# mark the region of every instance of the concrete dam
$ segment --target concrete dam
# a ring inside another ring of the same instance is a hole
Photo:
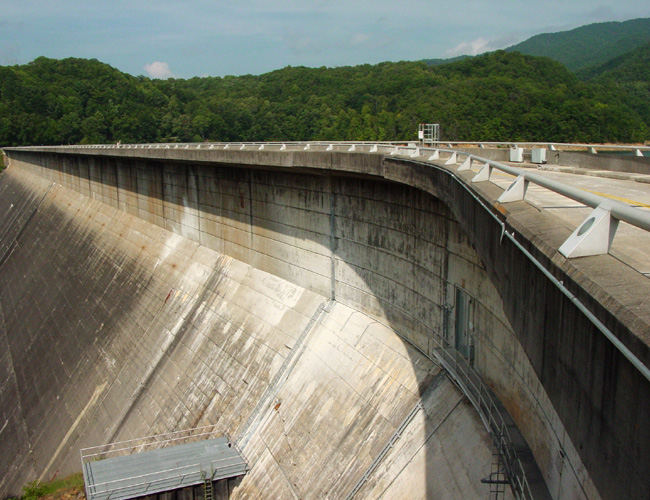
[[[494,466],[507,468],[511,486],[505,498],[601,499],[650,499],[650,381],[602,332],[603,326],[646,367],[650,365],[650,280],[609,254],[567,260],[557,250],[573,231],[548,211],[524,201],[498,203],[503,190],[491,182],[471,184],[472,172],[458,171],[457,166],[369,147],[317,146],[193,147],[41,147],[5,149],[10,163],[0,180],[0,498],[17,495],[25,483],[80,471],[80,448],[213,424],[232,436],[248,460],[249,474],[227,484],[217,498],[364,499],[489,498]]]

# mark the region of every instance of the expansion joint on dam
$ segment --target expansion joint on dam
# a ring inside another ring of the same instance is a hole
[[[331,268],[330,273],[331,277],[330,298],[331,302],[336,300],[336,254],[337,248],[336,225],[336,194],[334,190],[331,174],[328,177],[330,188],[330,238],[331,260]]]
[[[276,399],[279,392],[305,348],[305,341],[317,325],[319,325],[325,315],[330,311],[334,301],[330,300],[320,304],[307,324],[278,371],[264,394],[259,400],[256,406],[247,421],[243,427],[243,432],[235,439],[236,443],[240,448],[244,448],[248,443],[252,434],[256,432],[265,411],[269,409],[272,404],[277,405],[282,403]]]

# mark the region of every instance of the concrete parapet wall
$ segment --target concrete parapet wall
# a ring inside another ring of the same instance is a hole
[[[501,240],[501,228],[478,200],[491,207],[501,191],[495,186],[463,187],[471,174],[450,175],[450,171],[403,159],[385,159],[382,155],[311,152],[169,150],[65,150],[64,154],[33,150],[10,152],[13,168],[32,172],[178,236],[197,247],[234,257],[241,264],[293,284],[306,296],[334,298],[341,317],[355,317],[343,307],[391,327],[412,345],[407,357],[417,366],[434,353],[436,337],[455,341],[455,296],[459,289],[473,300],[473,362],[511,413],[529,443],[554,498],[628,498],[647,494],[648,484],[641,479],[648,467],[650,439],[641,423],[650,401],[648,384],[565,297],[507,240]],[[555,250],[568,234],[553,218],[521,202],[500,207],[509,230],[611,328],[641,359],[650,364],[645,333],[650,322],[643,300],[648,284],[608,256],[566,262]],[[287,473],[288,458],[279,459],[255,432],[249,439],[251,453],[264,465],[252,473],[247,489],[272,483],[271,478]],[[271,423],[272,410],[249,425],[224,420],[229,428],[268,429],[284,458],[296,447],[276,437],[287,429]],[[150,401],[150,408],[168,408],[175,399],[157,401],[162,388],[143,390],[124,424],[124,435],[138,435],[126,424],[137,416],[143,401]],[[409,476],[376,475],[366,488],[371,498],[381,485],[408,483]],[[295,390],[273,402],[287,409],[286,400],[306,390],[301,375],[286,386]],[[311,489],[323,494],[327,482],[309,478],[293,495]],[[427,392],[422,386],[398,412],[402,419],[409,405]],[[359,476],[354,473],[344,479],[346,491]],[[289,412],[314,419],[299,405]],[[264,400],[265,391],[260,388],[248,400]],[[277,491],[288,497],[292,479]],[[438,491],[427,474],[425,491]],[[300,357],[295,366],[298,373],[308,368]],[[328,355],[328,366],[347,356]],[[166,431],[184,425],[166,420]],[[430,452],[417,463],[435,463]],[[160,322],[161,328],[173,332],[168,319]],[[399,469],[399,457],[388,458]],[[328,398],[322,394],[306,405]],[[256,414],[249,406],[242,414]],[[115,211],[106,222],[116,219]]]
[[[510,152],[509,148],[462,148],[458,150],[478,156],[486,159],[501,162],[505,162],[509,161],[510,156]]]
[[[594,154],[585,152],[549,151],[547,154],[548,163],[553,164],[599,170],[604,170],[618,172],[650,174],[650,157],[644,157],[628,156],[617,154],[600,153]]]
[[[576,167],[587,169],[644,174],[650,174],[650,157],[639,157],[631,155],[613,154],[604,152],[595,154],[583,151],[552,151],[547,149],[546,157],[548,165],[558,165]],[[510,158],[510,152],[508,148],[462,148],[459,150],[490,160],[501,162],[508,162]],[[531,149],[525,147],[524,152],[525,161],[531,162]]]

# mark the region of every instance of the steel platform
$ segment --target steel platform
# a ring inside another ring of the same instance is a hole
[[[128,455],[83,463],[83,472],[88,500],[125,500],[173,490],[203,483],[210,478],[214,481],[244,475],[248,470],[247,463],[238,450],[229,441],[226,437],[212,439],[145,451]]]

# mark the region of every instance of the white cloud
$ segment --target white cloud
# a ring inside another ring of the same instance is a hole
[[[467,41],[460,43],[450,50],[446,51],[445,56],[448,57],[453,57],[463,55],[475,55],[495,49],[491,47],[491,41],[481,37],[480,37],[472,41],[467,42]]]
[[[520,41],[522,37],[517,33],[509,33],[496,38],[488,39],[481,37],[471,41],[462,42],[444,53],[445,57],[454,57],[462,55],[475,55],[508,47]]]
[[[146,72],[151,78],[155,78],[164,79],[177,77],[171,70],[167,62],[159,62],[157,61],[150,64],[147,63],[143,68]]]
[[[291,52],[294,56],[301,56],[306,52],[318,52],[323,44],[324,43],[303,33],[302,30],[297,30],[293,28],[289,29],[285,29],[282,38],[285,45]]]
[[[351,45],[361,45],[369,41],[370,40],[370,36],[364,33],[358,33],[353,36],[351,41]]]

